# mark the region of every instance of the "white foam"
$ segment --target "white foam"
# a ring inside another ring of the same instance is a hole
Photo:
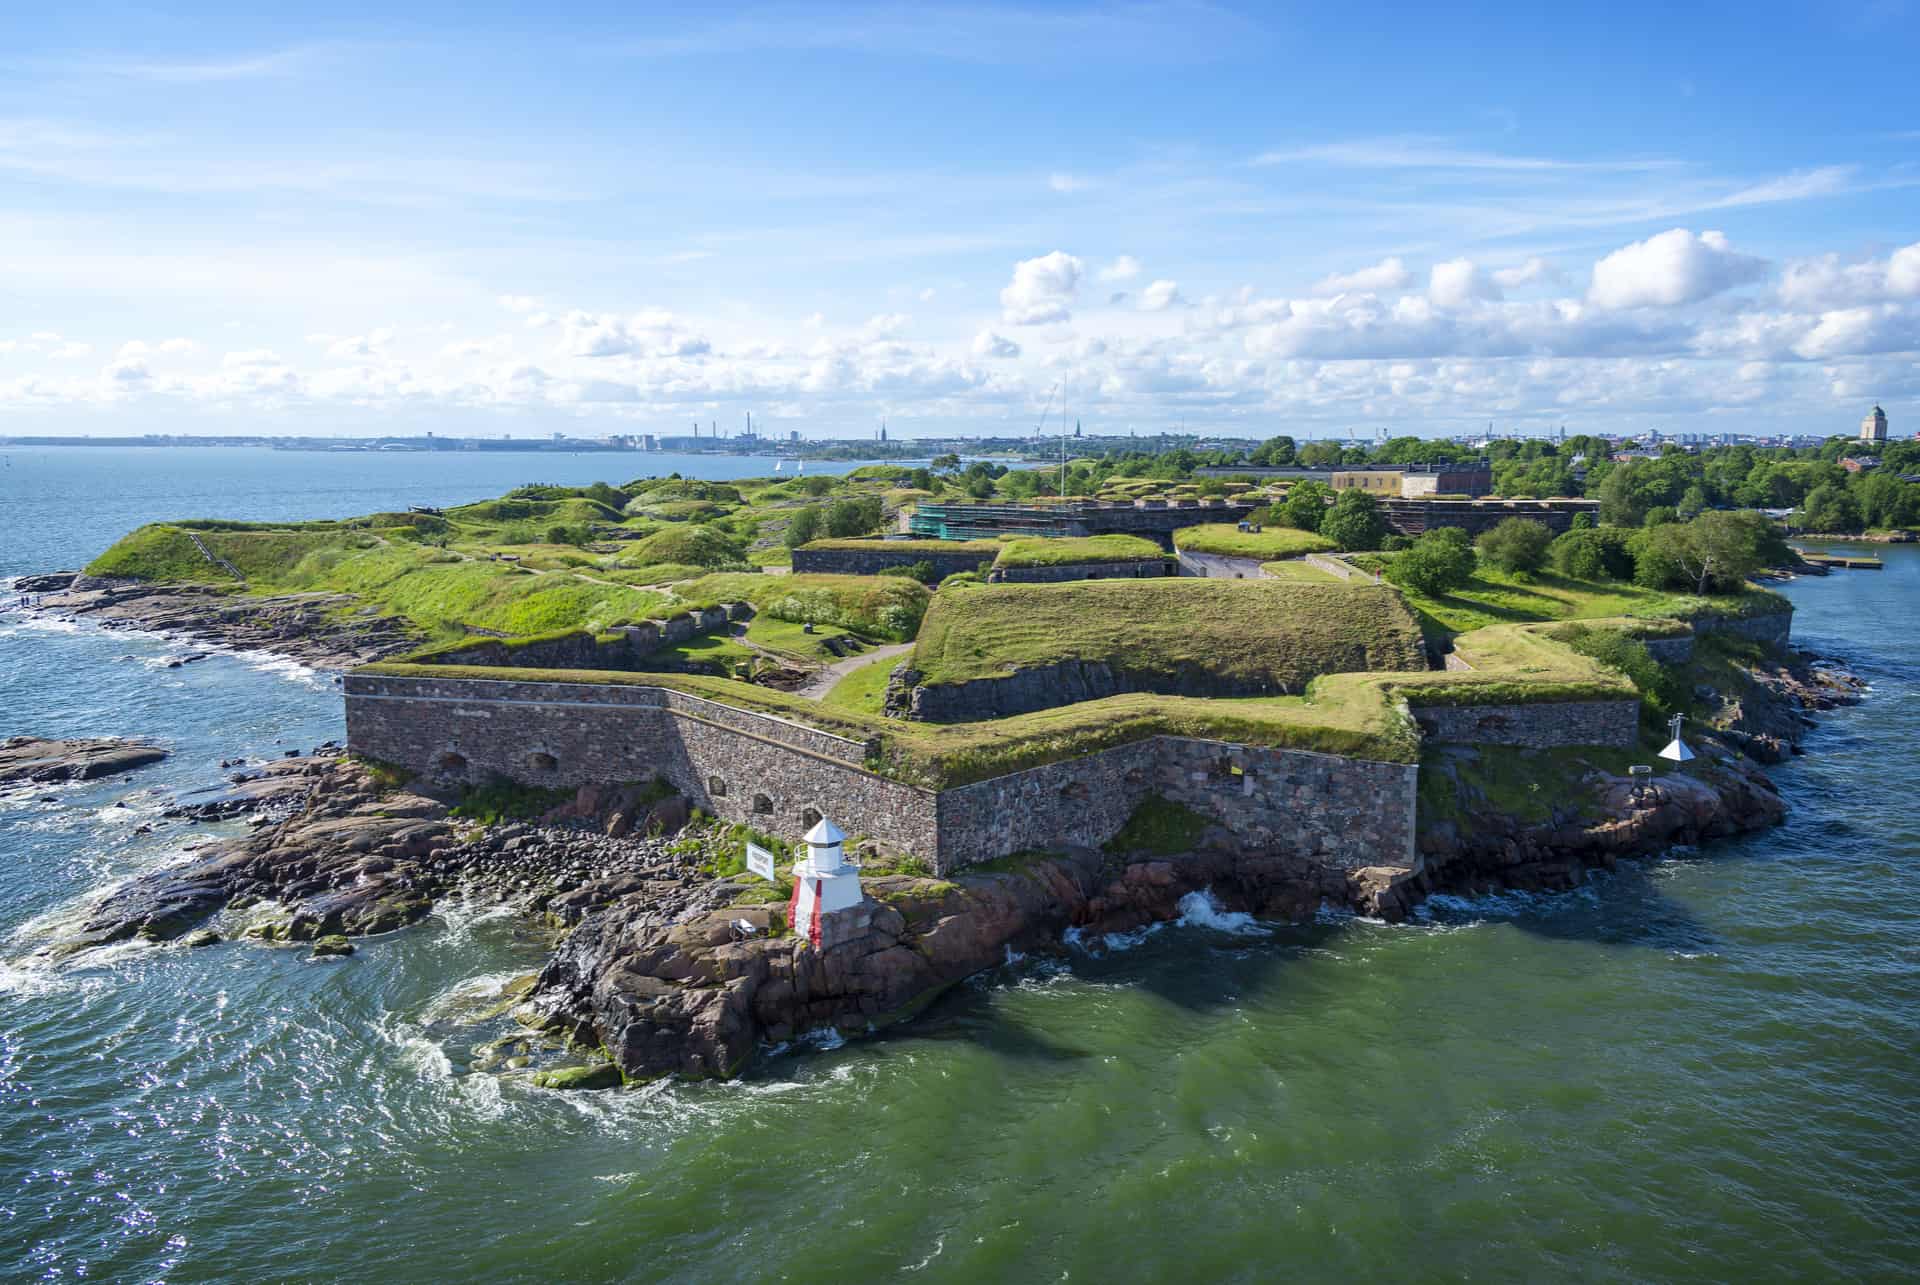
[[[1227,934],[1242,936],[1271,936],[1272,930],[1256,921],[1250,913],[1223,911],[1210,888],[1187,894],[1176,904],[1181,916],[1176,922],[1182,927],[1203,927]]]

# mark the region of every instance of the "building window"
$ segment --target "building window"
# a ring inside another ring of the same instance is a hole
[[[770,797],[764,794],[755,794],[753,801],[753,812],[762,815],[771,814],[774,810],[774,804]]]

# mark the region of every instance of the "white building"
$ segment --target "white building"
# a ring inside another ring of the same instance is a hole
[[[1883,409],[1876,405],[1870,413],[1863,418],[1859,434],[1860,441],[1877,444],[1886,443],[1888,436],[1888,419]]]

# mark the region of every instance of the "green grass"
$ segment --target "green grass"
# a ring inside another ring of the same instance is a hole
[[[1002,547],[994,565],[1004,569],[1066,565],[1087,562],[1161,561],[1171,557],[1152,541],[1141,537],[1119,534],[1088,537],[1052,538],[1030,538],[1009,540]]]
[[[844,639],[855,645],[848,655],[867,648],[869,641],[851,630],[831,625],[817,625],[813,634],[806,634],[804,623],[788,621],[764,613],[755,617],[746,629],[746,640],[758,646],[805,663],[830,663],[842,658],[828,647],[829,640]]]
[[[1460,633],[1502,623],[1621,617],[1685,619],[1704,614],[1743,616],[1787,609],[1783,597],[1758,588],[1738,595],[1700,596],[1650,590],[1620,581],[1581,581],[1543,572],[1525,580],[1484,566],[1465,587],[1438,598],[1408,592],[1407,599],[1429,633]]]
[[[617,559],[621,564],[635,567],[653,564],[672,563],[695,565],[713,568],[744,562],[745,552],[741,546],[710,526],[674,526],[657,532],[624,548]]]
[[[480,821],[483,825],[490,826],[504,820],[523,820],[537,817],[570,800],[575,792],[568,789],[536,787],[502,781],[464,791],[460,800],[450,811],[451,816]]]
[[[960,594],[938,594],[928,614],[912,657],[928,683],[962,682],[1070,660],[1104,662],[1169,691],[1198,673],[1239,687],[1298,692],[1317,674],[1361,670],[1401,670],[1423,665],[1417,628],[1394,590],[1385,587],[1188,579],[1098,581],[1048,585],[997,585]]]
[[[1326,584],[1345,584],[1349,582],[1303,560],[1295,559],[1262,563],[1261,571],[1271,578],[1303,583]]]
[[[235,584],[233,576],[201,555],[183,529],[165,524],[152,524],[138,529],[117,541],[85,567],[86,575],[137,579],[155,583]]]
[[[832,708],[877,718],[882,715],[885,692],[890,674],[897,662],[874,661],[855,670],[843,677],[824,697],[822,703]]]
[[[1223,556],[1254,558],[1269,561],[1301,556],[1310,553],[1335,551],[1338,545],[1315,533],[1284,527],[1268,527],[1257,533],[1239,531],[1236,524],[1214,523],[1182,528],[1174,534],[1174,543],[1182,551]]]
[[[1167,856],[1191,851],[1211,821],[1183,805],[1155,795],[1142,800],[1120,830],[1103,846],[1107,852],[1118,854],[1147,854]]]
[[[906,577],[815,574],[766,575],[751,573],[720,573],[679,587],[682,596],[693,602],[747,601],[759,612],[788,622],[836,625],[870,637],[902,642],[914,638],[932,596],[926,587]]]

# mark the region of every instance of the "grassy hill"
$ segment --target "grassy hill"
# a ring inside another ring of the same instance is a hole
[[[1233,557],[1255,558],[1267,561],[1298,557],[1310,553],[1334,551],[1338,548],[1336,543],[1315,533],[1284,527],[1267,527],[1259,532],[1242,532],[1236,524],[1214,523],[1182,528],[1174,534],[1175,546],[1183,551]]]
[[[1149,581],[1100,581],[1045,585],[1002,585],[936,596],[920,632],[912,661],[927,682],[961,682],[1069,660],[1100,661],[1136,675],[1207,675],[1233,685],[1299,692],[1314,675],[1349,671],[1425,669],[1418,627],[1395,590],[1384,586],[1251,581],[1169,579]]]
[[[1113,562],[1156,561],[1171,557],[1152,541],[1141,537],[1122,534],[1110,534],[1089,537],[1012,539],[1004,543],[995,562],[996,567],[1005,568],[1054,566],[1086,562]]]

